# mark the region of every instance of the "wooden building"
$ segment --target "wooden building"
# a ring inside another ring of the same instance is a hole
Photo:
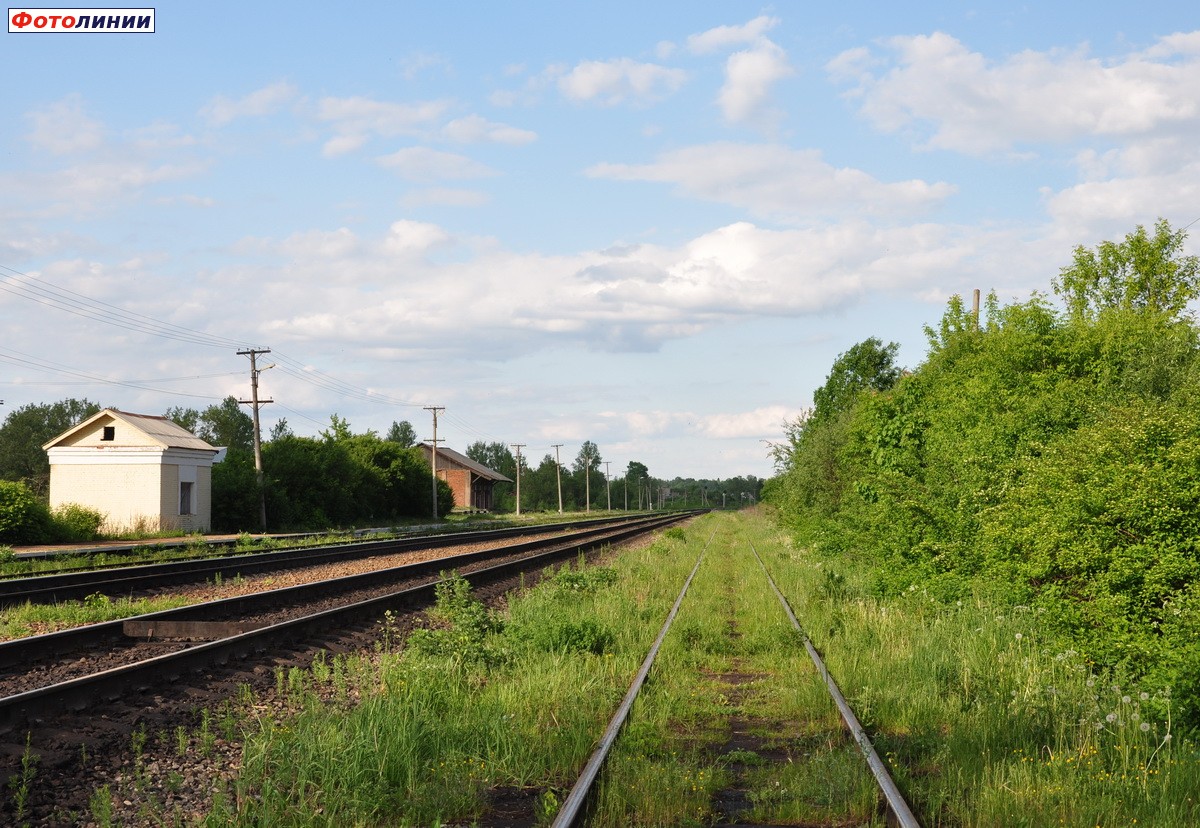
[[[493,507],[493,487],[498,482],[512,482],[511,479],[453,450],[445,448],[438,448],[436,471],[437,477],[447,482],[453,492],[455,508],[470,511],[491,511]],[[432,460],[432,447],[428,444],[422,442],[421,446],[427,463]]]
[[[107,516],[100,529],[114,532],[133,529],[148,531],[176,530],[205,532],[211,528],[211,467],[218,450],[165,417],[135,414],[106,408],[45,444],[50,464],[50,506],[54,508],[72,502],[98,511]]]

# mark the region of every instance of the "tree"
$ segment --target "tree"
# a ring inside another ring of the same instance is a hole
[[[885,391],[893,387],[900,376],[900,369],[894,362],[899,347],[895,342],[884,346],[878,338],[872,337],[855,345],[836,359],[824,385],[814,392],[814,407],[811,418],[816,422],[827,421],[851,406],[861,390]]]
[[[627,486],[635,492],[635,500],[639,511],[642,507],[642,497],[643,491],[648,484],[650,479],[649,475],[648,468],[645,464],[635,461],[629,461],[625,475]]]
[[[407,419],[399,422],[393,421],[385,439],[388,441],[398,443],[403,447],[411,447],[417,445],[417,438],[416,433],[411,423]]]
[[[197,434],[200,422],[200,413],[197,409],[175,406],[169,408],[164,412],[164,416],[186,430],[194,434]]]
[[[1054,290],[1063,300],[1072,316],[1078,318],[1093,318],[1102,310],[1113,308],[1161,313],[1177,317],[1190,301],[1200,296],[1200,257],[1181,255],[1187,235],[1183,230],[1173,231],[1166,219],[1158,219],[1152,237],[1141,224],[1120,243],[1103,241],[1093,251],[1077,245],[1072,265],[1063,268],[1053,283]]]
[[[522,507],[529,510],[552,511],[558,509],[558,465],[553,455],[547,453],[536,468],[528,468],[528,459],[522,456],[522,463],[525,468],[522,473]]]
[[[508,446],[500,442],[485,443],[484,441],[476,441],[466,448],[466,456],[475,461],[514,480],[516,479],[516,460]],[[493,488],[493,510],[498,511],[509,511],[515,507],[514,483],[496,483]],[[523,490],[523,504],[529,502],[526,492]]]
[[[472,460],[512,478],[516,470],[515,458],[508,446],[500,442],[485,443],[484,441],[476,441],[466,448],[466,456]]]
[[[590,441],[584,441],[573,464],[575,486],[574,487],[575,501],[589,509],[591,501],[595,495],[603,490],[603,475],[599,470],[602,460],[597,445]]]
[[[49,404],[29,404],[11,412],[0,427],[0,479],[25,482],[36,495],[45,496],[49,488],[49,461],[42,445],[101,410],[101,406],[86,399],[78,400],[72,398]]]
[[[209,406],[199,416],[198,430],[194,434],[214,446],[223,446],[232,449],[252,449],[254,429],[252,417],[241,408],[236,397],[228,396],[219,404]]]
[[[334,413],[330,416],[331,424],[329,428],[321,431],[320,435],[324,440],[332,442],[338,442],[350,439],[353,435],[347,420]]]
[[[269,439],[273,441],[287,437],[295,436],[288,423],[286,418],[280,418],[272,427],[269,434]]]

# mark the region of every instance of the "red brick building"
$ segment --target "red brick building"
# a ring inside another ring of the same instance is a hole
[[[493,488],[496,482],[512,482],[511,479],[453,450],[445,448],[437,448],[436,471],[437,477],[447,482],[453,492],[455,508],[476,511],[490,511],[493,507]],[[432,460],[432,452],[431,445],[422,443],[421,447],[428,463]]]

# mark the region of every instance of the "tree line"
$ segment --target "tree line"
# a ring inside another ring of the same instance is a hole
[[[775,448],[777,471],[762,493],[801,541],[832,556],[868,556],[878,562],[875,594],[953,605],[979,595],[1028,610],[1042,628],[1104,669],[1171,688],[1185,720],[1200,726],[1200,420],[1200,332],[1188,308],[1200,295],[1200,260],[1182,252],[1186,235],[1160,220],[1151,231],[1139,226],[1120,241],[1075,249],[1072,263],[1051,282],[1058,304],[1042,293],[1006,304],[990,294],[980,317],[952,297],[938,325],[927,327],[928,350],[923,362],[907,372],[896,365],[897,346],[870,337],[837,358],[810,411],[789,425],[788,439]]]
[[[262,493],[271,531],[310,530],[372,524],[432,515],[431,471],[409,421],[394,422],[383,437],[373,431],[355,434],[345,419],[335,414],[317,437],[296,437],[285,419],[278,420],[262,443],[264,482]],[[563,511],[741,506],[756,500],[763,481],[750,477],[718,481],[653,478],[646,464],[631,460],[621,472],[608,476],[598,445],[585,440],[574,459],[560,468],[554,456],[547,453],[536,466],[521,456],[521,511],[557,511],[561,499]],[[233,396],[205,408],[171,407],[163,415],[212,445],[226,448],[226,457],[212,468],[212,529],[221,533],[260,529],[260,498],[253,456],[253,420]],[[53,522],[43,508],[49,492],[49,462],[42,445],[103,408],[92,400],[67,399],[52,403],[26,405],[10,413],[0,427],[0,479],[25,488],[19,502],[32,509],[43,503],[31,535],[15,542],[82,539],[75,530],[58,532],[47,529]],[[478,440],[467,448],[465,455],[515,481],[495,485],[494,512],[516,512],[517,459],[507,444]],[[445,516],[454,505],[450,487],[438,481],[438,516]]]

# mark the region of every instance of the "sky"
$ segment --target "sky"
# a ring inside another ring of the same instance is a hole
[[[1004,302],[1046,291],[1077,245],[1092,246],[1163,218],[1179,229],[1200,218],[1200,16],[1194,3],[1011,3],[711,2],[158,3],[153,33],[0,33],[0,351],[0,412],[74,396],[143,415],[249,397],[250,360],[238,350],[271,349],[260,358],[264,432],[282,417],[297,435],[317,435],[337,413],[357,434],[406,419],[427,440],[437,405],[440,444],[463,452],[473,441],[519,443],[534,465],[560,443],[565,463],[590,439],[617,477],[634,460],[659,478],[771,476],[770,446],[809,405],[837,356],[868,337],[899,343],[899,363],[914,368],[925,358],[924,326],[938,322],[950,295],[994,290]],[[1198,224],[1187,252],[1200,252]]]

